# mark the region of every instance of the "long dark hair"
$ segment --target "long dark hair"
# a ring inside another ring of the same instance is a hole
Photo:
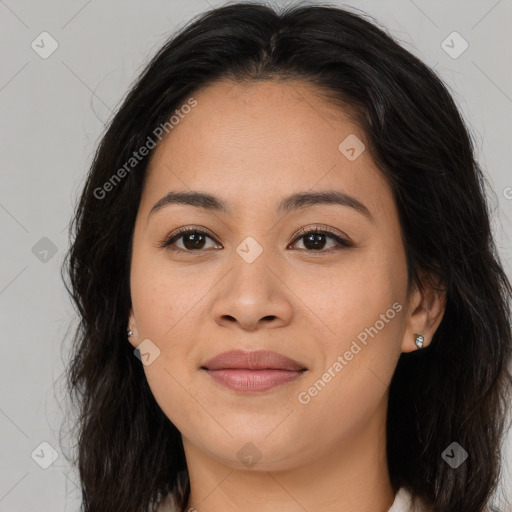
[[[401,356],[391,383],[387,427],[388,466],[393,486],[406,488],[438,512],[481,512],[496,488],[500,473],[500,447],[506,427],[506,408],[512,381],[509,365],[512,352],[510,312],[511,286],[503,269],[492,237],[486,180],[474,156],[473,140],[450,94],[436,74],[363,15],[324,4],[288,6],[279,13],[266,5],[242,2],[214,9],[193,20],[158,51],[126,96],[99,144],[70,228],[72,242],[64,268],[71,283],[66,283],[81,321],[73,339],[72,356],[66,373],[69,392],[79,414],[75,425],[78,447],[77,456],[84,512],[144,512],[154,509],[160,498],[182,484],[178,502],[185,507],[190,492],[181,435],[155,402],[141,366],[125,336],[131,302],[129,281],[132,235],[150,154],[132,167],[125,166],[135,152],[155,136],[155,128],[168,123],[171,115],[198,90],[219,79],[250,81],[294,79],[313,83],[335,105],[351,110],[365,133],[373,159],[391,185],[399,214],[407,258],[409,283],[446,290],[445,315],[429,347]],[[441,458],[445,449],[456,441],[470,456],[456,471]]]

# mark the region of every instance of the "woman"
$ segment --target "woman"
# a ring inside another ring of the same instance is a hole
[[[390,511],[481,512],[487,508],[499,476],[499,454],[511,382],[510,286],[493,244],[483,175],[475,160],[471,138],[451,97],[437,75],[373,24],[352,12],[327,6],[295,6],[278,13],[262,4],[239,3],[212,10],[192,22],[162,48],[140,76],[110,124],[96,154],[76,212],[67,270],[81,322],[69,368],[69,388],[79,407],[77,461],[80,472],[84,511],[298,511]]]

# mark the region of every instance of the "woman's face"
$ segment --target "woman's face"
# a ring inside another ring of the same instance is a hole
[[[135,225],[131,271],[131,326],[135,333],[129,340],[135,348],[141,343],[146,377],[159,406],[181,432],[185,449],[199,451],[232,467],[244,468],[256,462],[259,469],[276,470],[297,466],[371,434],[382,433],[386,412],[388,386],[401,352],[414,350],[414,332],[424,332],[424,315],[414,312],[415,301],[406,302],[407,271],[399,221],[391,190],[372,161],[362,132],[344,113],[316,95],[314,86],[300,82],[266,82],[245,85],[220,81],[193,95],[198,104],[183,116],[153,154]],[[230,358],[208,364],[216,355],[235,350],[244,352],[271,351],[298,362],[296,369],[285,364],[280,371],[280,356],[248,359],[245,363]],[[211,194],[223,209],[213,201],[186,203],[168,201],[152,212],[153,207],[170,192]],[[166,248],[158,246],[184,226],[197,231],[179,236]],[[319,201],[319,196],[294,201],[295,194],[330,194],[331,201]],[[335,194],[353,197],[344,204],[332,201]],[[246,368],[249,362],[260,361],[260,369]],[[306,234],[316,228],[320,234]]]

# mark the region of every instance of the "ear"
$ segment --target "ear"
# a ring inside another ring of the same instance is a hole
[[[428,284],[423,284],[421,291],[416,284],[410,295],[408,303],[406,322],[406,327],[402,344],[402,352],[407,353],[418,349],[415,343],[415,334],[421,334],[424,338],[423,348],[429,345],[443,317],[446,306],[446,290],[436,284],[432,284],[427,280]]]
[[[137,325],[134,313],[133,314],[133,310],[131,307],[130,311],[128,323],[127,328],[127,332],[131,330],[133,334],[130,336],[128,336],[128,340],[133,347],[136,348],[140,343],[138,332]]]

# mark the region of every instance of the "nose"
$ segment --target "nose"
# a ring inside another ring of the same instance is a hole
[[[286,277],[278,274],[278,270],[270,266],[261,256],[261,260],[249,264],[244,261],[235,262],[234,266],[216,288],[216,293],[211,314],[215,322],[220,326],[243,329],[247,331],[253,331],[263,327],[268,328],[284,327],[290,323],[293,313],[293,305],[291,300],[293,294],[289,286],[285,283]]]

